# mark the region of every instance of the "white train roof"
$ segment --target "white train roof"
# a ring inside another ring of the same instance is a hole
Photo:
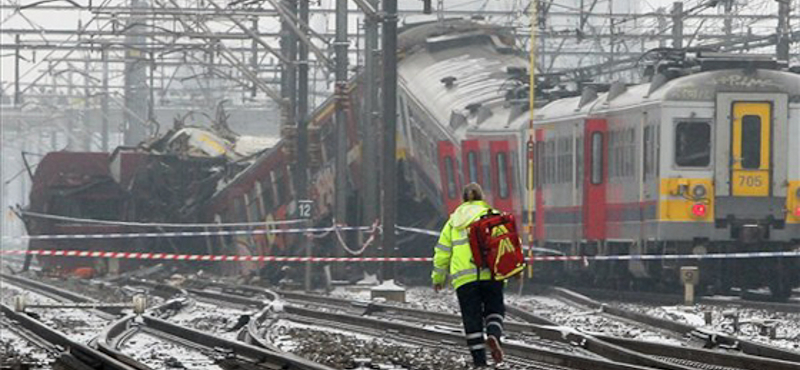
[[[536,122],[547,122],[565,119],[576,116],[584,116],[605,111],[647,104],[658,104],[669,101],[715,102],[717,93],[784,93],[788,95],[791,102],[800,102],[800,75],[790,72],[764,69],[749,71],[742,69],[725,69],[692,74],[667,81],[659,86],[658,83],[648,83],[624,87],[620,85],[616,87],[612,86],[611,91],[598,94],[594,100],[581,97],[566,98],[554,101],[535,111]],[[584,105],[580,105],[583,99],[587,100]]]
[[[442,27],[437,24],[423,25],[408,31],[401,40],[401,50],[406,49],[405,55],[398,65],[399,81],[420,106],[445,129],[457,138],[463,138],[467,133],[474,134],[484,131],[508,131],[515,130],[516,121],[509,118],[520,113],[506,100],[506,88],[515,82],[508,68],[525,71],[527,61],[506,42],[513,39],[503,37],[502,28],[494,28],[465,21],[454,21],[451,27]],[[450,78],[453,83],[444,83]]]

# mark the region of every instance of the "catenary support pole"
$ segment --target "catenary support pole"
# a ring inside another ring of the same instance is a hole
[[[672,12],[672,23],[673,21],[672,30],[672,48],[679,49],[683,48],[683,2],[674,2]]]
[[[362,157],[364,186],[363,193],[363,219],[365,224],[370,224],[378,218],[379,207],[378,190],[378,157],[379,159],[377,136],[378,129],[376,116],[377,112],[376,100],[377,94],[376,53],[378,45],[378,22],[376,17],[366,16],[364,21],[365,33],[364,64],[363,83],[363,107],[361,119],[363,130],[363,153]],[[377,0],[367,0],[372,7],[377,7]]]
[[[791,32],[790,25],[791,0],[778,0],[779,6],[778,25],[777,34],[778,36],[776,48],[776,52],[778,60],[789,61],[790,57],[790,36]]]
[[[110,97],[109,84],[109,74],[108,51],[105,44],[102,49],[102,95],[101,106],[102,112],[101,117],[102,121],[101,134],[101,144],[103,152],[109,152],[109,101]]]
[[[308,194],[307,183],[309,159],[308,150],[308,110],[309,67],[308,63],[309,51],[307,44],[300,42],[298,45],[298,85],[297,108],[297,163],[296,170],[297,200],[307,200]],[[300,0],[298,10],[299,20],[305,24],[308,24],[309,14],[309,6],[308,1]],[[311,241],[305,238],[304,234],[300,234],[299,239],[300,245],[305,247],[306,255],[311,257]],[[305,273],[307,277],[311,275],[312,264],[309,262],[305,264]],[[305,289],[311,291],[310,279],[307,279]],[[303,32],[307,34],[308,30],[304,28]]]
[[[383,130],[382,187],[382,223],[383,228],[382,237],[382,245],[385,258],[393,255],[396,241],[395,230],[397,198],[397,180],[396,176],[397,168],[396,154],[397,70],[397,0],[384,0],[383,43]],[[394,278],[394,264],[382,263],[382,278],[386,280]]]
[[[335,184],[335,212],[334,217],[337,222],[342,223],[346,222],[347,208],[346,204],[348,191],[347,186],[347,152],[348,146],[346,116],[345,110],[347,101],[347,51],[348,47],[347,32],[347,0],[336,0],[336,35],[334,44],[336,57],[335,64],[335,73],[336,79],[335,88],[336,110],[335,114],[336,132],[336,161]]]

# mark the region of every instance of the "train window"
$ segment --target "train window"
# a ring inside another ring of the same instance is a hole
[[[678,166],[687,167],[707,167],[710,163],[710,125],[706,122],[679,122],[676,127],[676,141],[675,162]]]
[[[445,173],[446,177],[448,197],[450,199],[455,199],[457,195],[456,183],[455,182],[454,166],[453,162],[452,157],[448,156],[445,159]]]
[[[507,154],[504,152],[498,152],[496,156],[498,186],[498,190],[500,198],[504,199],[508,198],[510,192],[509,187],[507,165]]]
[[[246,211],[244,203],[244,196],[240,197],[234,198],[234,215],[233,219],[237,222],[246,221],[247,219]]]
[[[257,186],[254,186],[248,195],[247,202],[248,202],[247,206],[248,210],[249,221],[254,222],[260,221],[261,217],[260,202],[258,198],[258,191]]]
[[[48,206],[47,213],[54,215],[69,217],[82,217],[81,212],[80,205],[75,199],[56,195],[52,197],[49,205]]]
[[[572,139],[568,137],[564,139],[565,150],[564,150],[562,159],[563,161],[563,182],[570,183],[572,180],[573,160],[572,155],[573,148],[572,145]]]
[[[742,119],[741,162],[742,169],[759,169],[761,164],[761,120],[760,116],[752,115],[745,115]]]
[[[79,201],[80,213],[78,217],[103,220],[116,220],[120,218],[120,204],[118,200],[113,198],[109,199],[90,199],[82,199]]]
[[[543,179],[544,173],[544,146],[543,142],[539,141],[535,143],[535,164],[534,177],[535,187],[540,188],[544,183]]]
[[[286,177],[281,169],[279,169],[273,172],[276,186],[276,190],[277,200],[279,205],[285,204],[289,200],[287,199],[290,195],[287,185]]]
[[[576,165],[575,174],[575,180],[576,178],[575,185],[577,189],[583,181],[583,169],[584,146],[583,148],[584,143],[583,138],[579,136],[576,140],[575,161]]]
[[[653,157],[652,153],[653,145],[653,131],[652,126],[645,126],[643,132],[643,164],[644,170],[642,174],[643,181],[647,181],[650,176],[653,172]]]
[[[479,183],[478,174],[478,170],[477,155],[475,151],[471,151],[467,153],[468,167],[468,171],[469,169],[468,178],[470,183]]]
[[[613,131],[609,133],[608,143],[609,155],[609,178],[614,178],[618,177],[619,173],[620,156],[618,148],[618,137],[619,135],[617,131]]]
[[[550,140],[547,144],[547,172],[548,172],[546,176],[548,183],[552,184],[556,183],[556,146],[555,140]]]
[[[599,132],[592,133],[592,144],[591,183],[596,185],[602,183],[603,179],[603,134]]]
[[[271,213],[275,206],[274,196],[273,194],[272,183],[269,176],[261,180],[261,186],[260,184],[261,192],[262,207],[265,215]]]

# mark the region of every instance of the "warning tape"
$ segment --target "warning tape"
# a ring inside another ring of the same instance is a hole
[[[99,258],[132,259],[166,260],[209,261],[247,261],[270,262],[430,262],[434,259],[428,257],[302,257],[280,256],[250,256],[228,255],[203,255],[139,252],[112,252],[68,250],[0,250],[0,255],[26,255]],[[599,256],[536,256],[526,259],[530,262],[539,261],[581,261],[642,260],[723,259],[765,258],[788,257],[800,257],[800,251],[786,251],[782,252],[719,253],[711,254],[653,255],[621,255]]]
[[[396,229],[403,231],[416,233],[438,237],[440,234],[440,232],[425,229],[409,227],[399,226],[399,225],[395,227],[397,228]]]
[[[115,233],[93,234],[57,234],[10,236],[4,236],[2,240],[56,240],[79,239],[110,239],[133,238],[162,238],[205,236],[232,236],[253,235],[276,234],[288,234],[314,232],[325,232],[337,229],[341,231],[356,231],[370,230],[370,227],[340,227],[313,228],[264,229],[246,230],[193,231],[194,232],[159,232],[137,233]]]

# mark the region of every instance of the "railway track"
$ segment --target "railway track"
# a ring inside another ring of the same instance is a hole
[[[339,327],[344,331],[354,331],[385,336],[387,332],[433,343],[460,343],[460,319],[457,315],[419,310],[379,303],[357,302],[345,299],[291,292],[279,292],[288,303],[284,308],[287,318],[310,326],[319,325],[331,327]],[[596,355],[606,356],[613,359],[624,359],[629,362],[617,361],[632,366],[665,369],[710,369],[719,370],[742,369],[798,369],[797,364],[792,362],[744,355],[722,354],[707,350],[688,350],[684,347],[602,336],[594,337],[575,332],[564,335],[566,328],[557,326],[548,320],[511,307],[508,312],[513,316],[533,321],[541,325],[508,321],[504,324],[510,337],[519,332],[534,333],[537,338],[551,338],[556,341],[560,339],[567,343],[581,343],[582,349],[589,349]],[[263,292],[263,288],[237,286],[238,295],[244,296]],[[509,344],[509,354],[521,352],[519,359],[523,361],[531,361],[524,353],[529,348],[516,348]],[[403,318],[416,318],[414,326],[422,331],[407,328]],[[424,331],[433,326],[431,322],[445,323],[432,332]],[[558,331],[556,335],[550,330]]]
[[[669,352],[682,351],[684,360],[695,362],[701,361],[713,363],[720,366],[735,367],[747,369],[800,369],[800,353],[794,352],[757,343],[675,321],[650,316],[603,303],[566,289],[556,288],[551,291],[565,302],[598,312],[627,321],[671,332],[682,337],[701,341],[706,348],[715,348],[719,350],[712,350],[667,344],[658,344],[608,336],[599,336],[605,340],[643,353],[659,357],[669,356]]]
[[[67,333],[52,328],[52,322],[46,323],[36,317],[44,314],[33,315],[18,311],[6,304],[0,304],[0,311],[3,316],[4,324],[11,330],[26,337],[25,339],[43,349],[49,356],[48,360],[53,360],[52,367],[81,370],[92,369],[123,370],[135,370],[123,361],[92,347],[87,339],[92,334],[73,330]],[[85,297],[29,280],[3,274],[0,278],[8,285],[9,281],[13,285],[59,301],[76,301],[85,302]],[[104,316],[103,321],[111,316]]]
[[[100,334],[95,342],[98,352],[117,360],[129,369],[146,370],[178,367],[202,369],[227,368],[304,370],[332,370],[327,367],[319,365],[295,356],[273,352],[169,322],[149,314],[142,315],[128,315],[109,324]],[[89,298],[35,281],[9,276],[8,279],[20,284],[25,284],[26,288],[79,302],[92,302]],[[142,357],[143,352],[133,353],[140,350],[148,341],[156,342],[148,353],[171,354],[188,351],[193,352],[182,358],[167,358],[157,364]],[[169,310],[179,311],[185,303],[180,300],[172,300],[157,308],[153,312]],[[153,291],[159,291],[165,296],[186,291],[162,286],[153,286]]]
[[[584,295],[598,299],[638,303],[648,303],[660,305],[677,305],[683,303],[683,296],[676,294],[612,290],[593,288],[568,288],[571,290]],[[758,297],[752,294],[745,294],[744,298],[731,296],[702,296],[697,298],[696,302],[700,304],[719,306],[728,306],[735,305],[739,307],[764,310],[775,312],[800,313],[800,304],[795,300],[791,300],[788,302],[778,302],[766,297]],[[541,291],[549,291],[551,287],[541,287]],[[796,294],[795,299],[800,299]]]

